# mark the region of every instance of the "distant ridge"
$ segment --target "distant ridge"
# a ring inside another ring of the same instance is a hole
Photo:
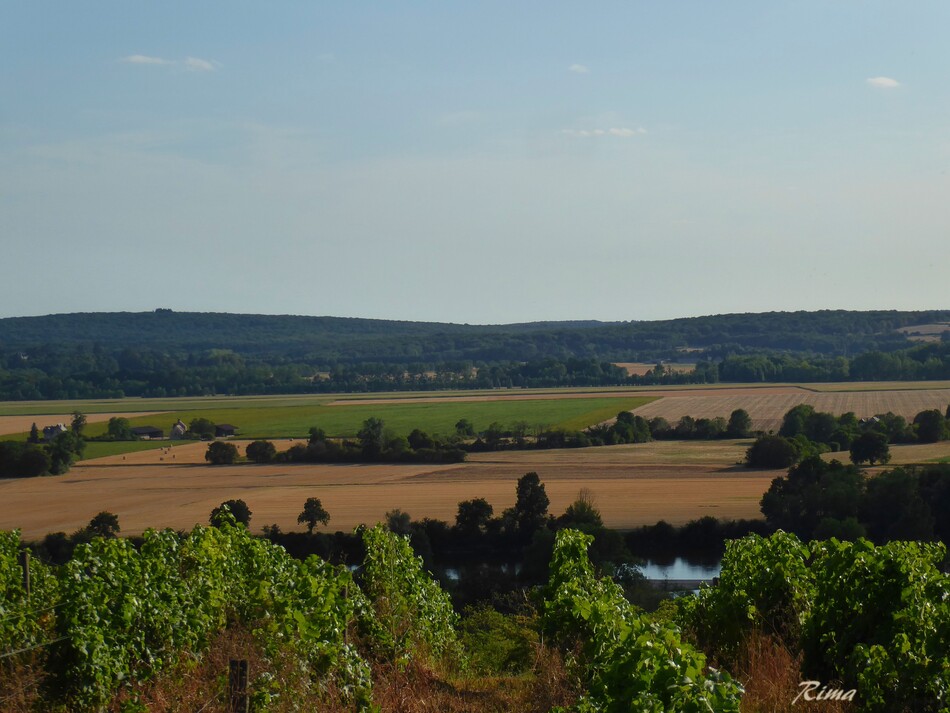
[[[252,355],[271,355],[340,363],[364,361],[391,362],[465,360],[529,360],[577,357],[611,360],[674,358],[683,350],[742,351],[775,351],[829,355],[848,355],[873,349],[887,351],[912,345],[899,327],[950,321],[950,310],[910,311],[855,311],[835,310],[730,314],[657,321],[603,322],[593,320],[555,321],[498,325],[477,325],[337,317],[156,311],[150,312],[77,313],[0,319],[0,350],[34,350],[42,346],[97,345],[104,348],[194,352],[221,349]]]

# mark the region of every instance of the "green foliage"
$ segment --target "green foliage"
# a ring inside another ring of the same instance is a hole
[[[191,419],[188,428],[188,432],[195,437],[202,438],[211,438],[215,436],[216,429],[214,421],[205,417],[198,417]]]
[[[690,603],[690,608],[684,622],[696,635],[702,646],[733,662],[741,642],[752,629],[760,629],[779,636],[788,644],[796,647],[804,623],[814,602],[815,592],[814,576],[808,566],[810,551],[795,535],[781,532],[766,538],[755,535],[727,542],[718,586],[704,588]]]
[[[277,452],[274,444],[269,441],[263,440],[259,440],[251,443],[246,447],[246,455],[248,459],[256,463],[268,463],[274,460]]]
[[[128,418],[116,416],[110,418],[107,425],[107,434],[112,440],[121,441],[131,441],[136,439],[131,430],[131,424]]]
[[[804,671],[827,681],[838,677],[855,686],[864,711],[895,711],[898,701],[907,711],[946,711],[950,694],[950,578],[938,571],[947,551],[941,543],[893,542],[877,547],[863,539],[852,543],[830,540],[816,545],[815,600],[803,636]]]
[[[563,530],[558,533],[552,558],[550,579],[545,591],[542,620],[543,630],[569,649],[579,644],[581,653],[577,665],[588,690],[576,710],[615,712],[636,710],[660,713],[666,711],[738,711],[742,688],[725,673],[706,668],[705,657],[681,640],[677,629],[656,624],[640,613],[624,598],[620,587],[609,579],[596,577],[586,552],[592,538],[574,530]]]
[[[794,442],[782,436],[768,435],[758,437],[746,453],[746,463],[749,467],[770,469],[787,468],[797,462],[799,458],[799,449]]]
[[[803,676],[823,681],[843,681],[842,689],[856,688],[862,711],[945,711],[950,693],[950,579],[938,569],[947,552],[942,544],[893,542],[877,547],[867,541],[841,542],[833,539],[804,545],[795,536],[780,532],[767,539],[753,536],[729,543],[718,585],[676,602],[677,618],[697,633],[704,645],[726,661],[733,656],[742,637],[754,628],[780,635],[793,653],[803,652]]]
[[[234,444],[222,441],[215,441],[210,443],[205,454],[205,460],[212,465],[229,465],[235,463],[239,457],[238,450]]]
[[[320,499],[311,497],[306,500],[303,510],[298,516],[297,520],[298,524],[307,524],[308,531],[311,535],[318,522],[326,525],[330,522],[330,515],[323,507]]]
[[[887,436],[884,434],[870,431],[862,434],[855,439],[850,446],[850,460],[857,465],[868,462],[872,466],[877,463],[887,464],[890,459],[890,453]]]
[[[407,537],[392,533],[380,524],[373,528],[364,530],[362,536],[366,552],[361,582],[367,597],[375,608],[377,625],[373,641],[385,651],[403,660],[418,658],[422,660],[438,661],[448,654],[458,652],[456,628],[459,619],[452,607],[450,597],[424,572],[422,560],[414,554]]]
[[[209,519],[212,526],[218,527],[224,524],[235,523],[248,528],[252,513],[246,503],[243,499],[232,499],[222,503],[211,511]]]
[[[532,666],[539,642],[538,636],[527,617],[518,615],[505,615],[484,604],[479,606],[467,608],[462,618],[460,626],[460,639],[468,664],[468,669],[474,674],[483,676],[516,675],[528,672]]]
[[[57,620],[59,634],[67,639],[60,651],[60,685],[65,699],[77,709],[98,708],[125,683],[146,679],[176,661],[182,652],[202,653],[214,632],[233,619],[249,625],[269,656],[289,648],[318,680],[332,675],[345,693],[365,702],[369,689],[368,667],[346,641],[346,628],[368,607],[345,568],[335,568],[313,557],[304,562],[293,559],[282,549],[224,521],[219,528],[196,528],[183,539],[171,530],[146,532],[140,551],[123,539],[98,539],[77,548],[74,558],[64,568],[61,613]]]
[[[23,584],[23,571],[20,558],[22,548],[18,530],[10,531],[0,531],[0,654],[5,654],[19,649],[43,644],[54,639],[53,626],[55,615],[53,609],[60,601],[59,583],[51,569],[35,558],[29,559],[31,592],[28,599]]]

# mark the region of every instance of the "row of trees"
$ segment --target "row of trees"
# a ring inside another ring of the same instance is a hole
[[[765,468],[786,468],[806,458],[823,452],[847,450],[854,464],[873,464],[890,462],[890,443],[932,443],[950,438],[950,405],[945,414],[935,408],[919,412],[910,424],[902,417],[889,412],[859,421],[852,411],[839,416],[829,413],[816,411],[812,406],[803,404],[789,410],[777,435],[769,434],[760,436],[747,451],[746,462],[750,467]]]

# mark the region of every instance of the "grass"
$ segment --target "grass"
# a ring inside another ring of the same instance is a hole
[[[241,405],[230,408],[178,408],[163,414],[129,419],[132,425],[153,425],[167,431],[178,418],[188,424],[194,418],[203,417],[218,423],[227,423],[238,426],[241,438],[305,437],[311,426],[318,426],[334,437],[354,437],[367,418],[378,417],[398,435],[407,435],[415,427],[431,433],[452,433],[457,421],[464,418],[472,422],[476,430],[483,430],[491,423],[496,421],[507,427],[522,420],[532,427],[542,426],[581,429],[616,416],[618,412],[639,407],[654,399],[645,397],[617,398],[613,397],[589,398],[410,403],[362,404],[331,406],[319,403],[287,405],[284,401],[263,401],[252,406]],[[106,432],[106,423],[86,426],[88,435],[95,436]]]

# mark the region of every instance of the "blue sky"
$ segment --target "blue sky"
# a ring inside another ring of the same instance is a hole
[[[0,3],[0,218],[0,316],[170,307],[179,310],[352,316],[484,323],[555,319],[651,319],[725,312],[835,308],[947,309],[950,248],[950,5],[944,2],[401,3],[229,2],[8,2]]]

